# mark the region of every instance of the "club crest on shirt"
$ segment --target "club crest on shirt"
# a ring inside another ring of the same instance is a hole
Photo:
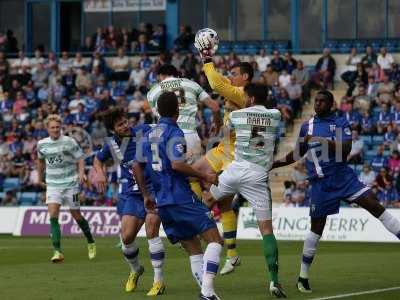
[[[333,125],[329,125],[330,131],[331,133],[335,132],[336,128],[336,126],[334,123]]]
[[[351,135],[351,132],[350,127],[349,129],[348,127],[344,129],[344,133],[347,135]]]

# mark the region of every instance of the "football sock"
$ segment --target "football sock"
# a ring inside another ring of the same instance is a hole
[[[234,211],[233,210],[229,210],[229,211],[221,213],[221,221],[223,228],[223,233],[224,241],[227,247],[227,258],[231,258],[239,255],[236,249],[236,245],[237,223],[237,217]]]
[[[195,180],[190,180],[190,183],[191,189],[196,195],[199,199],[202,199],[202,189],[199,181]]]
[[[88,243],[94,243],[94,240],[90,230],[90,227],[86,219],[82,217],[77,223],[80,228],[84,234],[86,238]]]
[[[160,237],[156,237],[148,240],[149,250],[150,254],[151,262],[154,272],[154,282],[163,282],[164,280],[163,271],[163,267],[165,255],[165,251],[163,243]]]
[[[190,260],[192,274],[196,282],[199,286],[200,288],[202,287],[203,267],[203,254],[200,254],[196,255],[189,256]]]
[[[315,255],[317,249],[318,243],[321,237],[321,236],[311,231],[307,234],[307,235],[304,242],[303,249],[303,253],[300,272],[300,277],[304,278],[308,278],[309,274],[309,269],[311,265]]]
[[[391,214],[386,209],[378,219],[382,222],[382,223],[386,229],[395,235],[400,239],[400,222]]]
[[[60,243],[61,238],[61,234],[58,218],[50,218],[50,234],[53,246],[55,250],[61,251],[61,241]]]
[[[276,239],[274,235],[275,234],[268,234],[263,236],[263,246],[265,259],[268,266],[268,268],[270,276],[270,280],[274,282],[278,282],[278,248]]]
[[[134,240],[133,242],[127,245],[125,245],[122,241],[122,246],[121,248],[125,259],[129,265],[131,269],[132,272],[138,272],[140,268],[139,260],[138,257],[139,253],[139,249],[136,244]]]
[[[201,289],[201,292],[204,296],[209,297],[215,294],[214,287],[214,279],[218,271],[221,251],[222,251],[222,246],[218,243],[213,242],[209,243],[204,254],[203,261],[204,259],[203,266],[203,277]]]

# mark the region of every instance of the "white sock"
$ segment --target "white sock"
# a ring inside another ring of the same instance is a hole
[[[391,214],[386,209],[378,219],[381,221],[385,228],[400,239],[400,222]]]
[[[214,279],[217,273],[219,265],[220,259],[220,255],[222,250],[222,246],[218,243],[213,242],[208,245],[204,254],[203,263],[203,276],[202,283],[201,292],[204,296],[209,297],[215,294],[214,287]]]
[[[203,254],[199,254],[197,255],[193,255],[188,258],[190,258],[191,268],[192,274],[196,282],[199,286],[200,288],[202,287],[203,267]]]
[[[139,249],[134,241],[126,246],[121,240],[122,247],[122,251],[125,259],[129,265],[131,269],[132,272],[138,272],[140,268],[139,258],[138,257],[139,253]]]
[[[310,231],[307,235],[304,242],[303,249],[303,253],[300,272],[300,277],[304,278],[308,278],[309,269],[311,265],[315,255],[317,249],[318,243],[321,237],[320,235],[313,233],[315,232]]]
[[[163,272],[163,267],[165,255],[165,249],[161,238],[160,237],[156,237],[148,240],[150,256],[151,258],[151,262],[154,272],[154,282],[162,282],[164,281]]]

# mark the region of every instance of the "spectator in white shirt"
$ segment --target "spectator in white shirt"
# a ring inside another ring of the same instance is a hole
[[[350,152],[347,158],[347,160],[349,163],[358,164],[362,162],[362,154],[364,146],[364,144],[363,140],[359,138],[359,135],[357,131],[353,129],[352,134],[352,147]]]
[[[45,64],[45,60],[43,56],[42,57],[42,52],[40,50],[36,50],[34,56],[30,61],[31,67],[31,71],[32,75],[36,73],[37,69],[37,65],[40,64]]]
[[[62,52],[61,57],[59,60],[59,69],[62,74],[65,75],[69,69],[70,68],[72,68],[72,63],[69,57],[67,52],[63,51],[65,52]]]
[[[280,87],[281,87],[285,88],[290,82],[291,75],[289,74],[288,73],[286,69],[283,69],[281,73],[281,75],[279,75],[279,79],[278,79]]]
[[[132,87],[136,87],[140,86],[143,82],[146,76],[146,71],[140,68],[139,62],[135,63],[129,77],[128,86]]]
[[[112,59],[111,67],[113,70],[112,80],[119,81],[127,81],[129,77],[128,69],[129,69],[130,62],[129,58],[125,55],[124,50],[123,48],[119,48],[117,54],[118,56]]]
[[[11,74],[21,74],[23,68],[27,68],[29,71],[31,66],[30,59],[26,57],[23,51],[19,51],[18,54],[18,58],[13,61],[11,65]]]
[[[370,187],[374,185],[376,177],[376,173],[373,171],[368,163],[366,163],[365,165],[364,163],[363,169],[359,176],[359,180],[364,184]]]
[[[391,66],[394,61],[394,60],[391,54],[387,53],[387,49],[383,47],[380,49],[380,53],[378,56],[377,62],[380,67],[385,71],[387,71],[391,69]]]
[[[77,52],[73,61],[72,65],[75,73],[78,74],[82,68],[82,67],[86,67],[87,65],[84,61],[80,52]]]
[[[266,71],[267,67],[270,63],[270,59],[266,54],[266,53],[265,49],[261,49],[259,55],[256,60],[258,66],[258,70],[261,72],[262,72]]]
[[[82,99],[81,98],[81,93],[78,91],[76,91],[75,95],[75,99],[71,100],[68,106],[69,109],[71,114],[75,115],[76,114],[79,112],[79,104],[85,105],[85,101]]]

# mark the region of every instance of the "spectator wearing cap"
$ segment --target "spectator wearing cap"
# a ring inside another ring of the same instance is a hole
[[[391,67],[391,66],[394,62],[393,56],[391,54],[387,53],[387,49],[384,47],[382,47],[378,56],[377,61],[378,64],[383,71],[388,73],[390,71]]]
[[[371,164],[372,168],[375,172],[379,172],[383,167],[383,169],[386,168],[388,165],[388,161],[386,157],[384,155],[384,146],[382,145],[378,147],[376,156],[372,159]]]
[[[372,187],[375,183],[376,177],[376,173],[373,171],[368,163],[363,164],[363,168],[359,176],[359,180],[364,184],[367,186]]]
[[[320,88],[327,88],[329,83],[331,83],[334,77],[335,72],[336,68],[336,63],[333,57],[331,56],[330,49],[326,48],[323,51],[323,55],[318,60],[315,68],[315,72],[313,76],[313,80],[316,86]]]

